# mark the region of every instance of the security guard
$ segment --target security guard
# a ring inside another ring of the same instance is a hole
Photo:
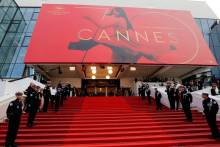
[[[62,97],[61,95],[60,103],[61,108],[64,104],[64,100],[66,100],[66,90],[64,86],[62,86],[61,91],[60,90]]]
[[[60,104],[60,101],[62,97],[62,90],[59,86],[57,89],[57,91],[55,97],[55,112],[58,112]]]
[[[26,91],[27,99],[26,97],[27,108],[27,112],[29,112],[28,120],[27,125],[27,127],[32,127],[34,123],[35,118],[38,110],[39,110],[40,102],[40,98],[39,94],[37,90],[37,87],[33,84],[31,84]]]
[[[17,147],[16,143],[15,145],[15,140],[17,135],[20,123],[22,112],[22,104],[21,100],[22,98],[22,94],[21,92],[17,92],[15,95],[16,95],[16,100],[15,100],[11,102],[10,103],[7,109],[7,117],[9,121],[8,124],[8,130],[6,138],[5,147]]]
[[[148,102],[148,104],[151,104],[151,91],[149,87],[149,85],[146,86],[146,91]]]
[[[175,90],[171,83],[169,82],[168,81],[165,92],[167,93],[168,99],[170,104],[170,108],[171,110],[175,110]]]
[[[142,100],[145,100],[146,96],[145,98],[146,88],[145,83],[142,83],[141,90],[140,88],[140,93]]]
[[[43,112],[47,112],[48,110],[49,99],[51,99],[50,83],[48,82],[46,86],[43,91],[44,100],[43,111]]]
[[[181,91],[178,89],[181,87],[176,87],[175,92],[175,101],[176,105],[175,103],[176,106],[176,110],[179,110],[180,99]]]
[[[209,97],[208,93],[203,93],[202,96],[204,98],[203,103],[204,113],[209,126],[212,134],[213,138],[218,139],[220,139],[220,136],[218,128],[216,122],[216,115],[218,111],[219,107],[217,102],[213,99],[209,98]]]
[[[181,90],[180,97],[180,102],[181,100],[182,107],[184,111],[187,121],[190,121],[191,123],[192,119],[192,114],[190,105],[192,102],[192,97],[191,93],[187,92],[186,88],[184,87],[186,86],[180,86],[180,92]]]
[[[159,92],[157,88],[155,88],[155,96],[156,106],[156,110],[162,110],[161,100],[162,96],[160,92]]]

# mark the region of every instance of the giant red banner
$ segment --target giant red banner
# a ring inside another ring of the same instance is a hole
[[[129,8],[102,6],[68,5],[47,4],[42,6],[38,19],[28,50],[25,60],[25,63],[30,64],[37,64],[41,63],[45,64],[64,63],[72,63],[76,64],[87,63],[128,63],[170,65],[184,64],[191,65],[216,65],[216,61],[213,56],[209,48],[205,42],[199,30],[190,13],[186,11],[166,10],[135,8]]]

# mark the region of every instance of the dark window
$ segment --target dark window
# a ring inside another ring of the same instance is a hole
[[[213,45],[216,46],[220,46],[220,39],[218,35],[219,34],[213,33],[211,35],[213,41]]]
[[[25,65],[26,64],[14,64],[14,66],[13,70],[11,74],[11,77],[17,78],[22,77],[24,71]]]
[[[201,19],[201,23],[202,29],[204,34],[208,34],[210,31],[210,29],[208,25],[207,19]]]
[[[27,47],[29,44],[31,37],[32,36],[25,36],[23,41],[22,44],[23,47]]]
[[[38,15],[39,13],[38,12],[34,12],[32,16],[32,20],[37,20]]]

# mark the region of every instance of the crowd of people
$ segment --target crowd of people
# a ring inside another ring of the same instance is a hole
[[[6,138],[5,147],[18,147],[15,143],[16,136],[18,131],[22,113],[28,113],[27,126],[27,127],[32,128],[34,125],[34,123],[37,113],[41,111],[43,112],[47,112],[48,110],[49,102],[51,103],[51,107],[53,111],[58,112],[60,107],[64,106],[64,101],[70,96],[71,86],[70,84],[63,85],[58,83],[57,87],[52,87],[50,82],[48,82],[44,88],[42,88],[32,83],[30,85],[24,92],[18,92],[15,94],[16,98],[16,100],[12,101],[9,105],[6,114],[7,112],[8,124],[8,132]],[[24,99],[23,93],[25,94],[25,98]]]
[[[192,122],[193,118],[191,108],[191,103],[193,102],[193,98],[190,89],[192,87],[189,87],[179,84],[176,82],[175,82],[170,81],[166,82],[166,89],[165,91],[167,94],[168,99],[171,111],[176,111],[180,109],[180,104],[181,104],[183,112],[184,112],[186,119],[187,122]],[[218,104],[215,100],[210,98],[208,93],[204,93],[202,94],[203,102],[204,114],[211,131],[212,137],[216,139],[220,139],[220,135],[217,124],[216,120],[216,116],[218,112],[219,108]],[[138,89],[138,93],[142,100],[145,100],[147,96],[148,105],[149,104],[151,104],[152,99],[150,86],[145,82],[142,82],[142,84]],[[155,87],[155,92],[154,99],[155,97],[156,110],[162,110],[162,106],[161,102],[162,96],[161,92],[156,88]]]
[[[213,78],[208,78],[205,76],[203,76],[197,79],[191,79],[183,81],[183,85],[186,86],[186,87],[189,92],[193,92],[199,90],[201,90],[210,86],[214,89],[211,94],[214,95],[220,95],[220,80]],[[154,77],[156,78],[144,78],[144,80],[140,80],[140,81],[147,82],[160,83],[160,86],[164,86],[167,81],[171,81],[173,83],[178,83],[178,82],[175,78],[169,77],[171,78],[160,78]],[[139,80],[135,79],[135,83],[136,82]]]
[[[201,90],[210,86],[212,87],[210,93],[211,91],[211,95],[215,96],[216,95],[220,95],[220,90],[219,92],[220,86],[220,80],[213,79],[209,81],[206,79],[197,79],[193,80],[189,80],[189,81],[184,83],[184,84],[190,92],[197,91],[197,90]]]
[[[18,131],[22,113],[28,113],[27,127],[33,127],[36,116],[39,111],[47,112],[50,103],[52,110],[56,112],[64,105],[64,101],[68,99],[72,90],[70,84],[65,85],[59,84],[55,87],[52,87],[49,81],[44,88],[42,88],[32,83],[30,85],[24,92],[26,96],[24,100],[22,91],[15,94],[16,98],[14,101],[10,102],[7,110],[8,126],[8,130],[6,138],[5,147],[17,147],[15,141]],[[188,122],[192,122],[193,118],[191,110],[191,105],[193,98],[191,94],[192,86],[186,86],[176,83],[178,82],[167,81],[166,84],[166,91],[171,111],[175,111],[180,109],[180,104],[181,102],[183,112],[185,113],[187,123]],[[216,115],[219,108],[218,104],[215,100],[210,98],[208,93],[202,93],[203,100],[204,114],[210,128],[213,138],[220,139],[220,134],[216,122]],[[138,89],[138,93],[143,101],[147,98],[148,104],[152,106],[152,95],[150,87],[146,82],[142,82],[142,83]],[[163,98],[161,92],[155,87],[155,93],[154,97],[155,97],[156,110],[161,112],[162,108],[161,99]],[[218,93],[217,85],[213,83],[211,93],[217,95]]]

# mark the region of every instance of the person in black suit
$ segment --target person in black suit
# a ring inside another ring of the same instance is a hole
[[[146,87],[145,83],[142,83],[140,91],[141,96],[142,100],[145,100],[146,96],[145,93],[146,95]]]
[[[168,97],[168,98],[170,104],[170,108],[171,110],[175,110],[175,89],[172,85],[171,87],[171,83],[168,82],[167,85],[166,90]]]
[[[184,113],[185,113],[186,119],[187,121],[192,122],[192,115],[191,108],[190,104],[191,104],[193,99],[191,93],[187,92],[186,87],[182,85],[181,87],[180,85],[180,99]]]
[[[212,83],[211,94],[213,96],[219,95],[220,93],[216,83]]]
[[[28,112],[29,113],[27,125],[28,127],[32,127],[34,123],[35,118],[38,110],[39,110],[40,102],[40,94],[37,88],[38,87],[33,84],[31,84],[25,92],[25,93],[27,96],[26,100],[27,108],[26,112]]]
[[[218,127],[216,123],[216,115],[219,109],[219,106],[217,102],[213,99],[209,98],[209,95],[207,93],[203,93],[202,96],[204,100],[203,101],[203,105],[204,111],[203,111],[205,115],[207,121],[211,131],[212,137],[216,139],[220,139],[220,135]]]
[[[149,87],[149,85],[146,86],[146,91],[148,102],[148,104],[151,104],[151,91]]]
[[[49,101],[51,98],[50,84],[49,82],[48,82],[43,91],[44,100],[43,111],[43,112],[47,112],[48,111],[48,107]]]
[[[59,87],[58,86],[57,91],[55,95],[55,107],[54,111],[57,112],[59,111],[60,103],[60,101],[62,97],[62,88]]]
[[[22,112],[22,101],[21,103],[22,95],[24,95],[20,92],[18,92],[14,95],[16,95],[16,100],[14,100],[11,102],[10,102],[6,112],[7,113],[7,117],[9,121],[8,122],[8,130],[5,143],[5,147],[17,147],[16,143],[15,142],[16,137],[18,132],[21,118]]]
[[[156,106],[156,110],[162,110],[161,100],[162,96],[160,92],[159,92],[157,88],[155,88],[155,96]]]

